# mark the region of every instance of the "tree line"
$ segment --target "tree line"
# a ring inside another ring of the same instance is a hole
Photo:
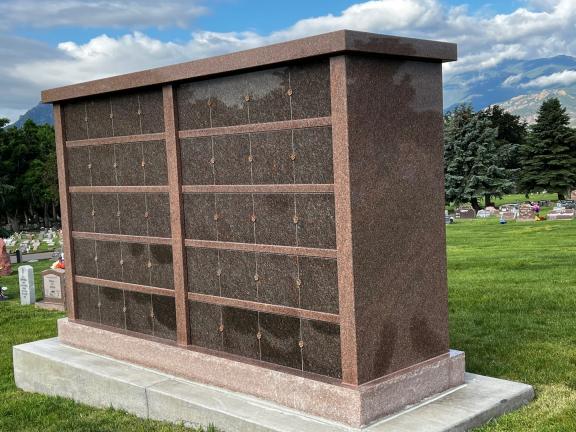
[[[29,120],[20,128],[7,126],[10,120],[0,117],[0,228],[8,224],[11,231],[19,231],[22,224],[29,225],[41,225],[47,227],[56,224],[59,217],[58,185],[54,130],[51,125],[37,125]]]
[[[558,199],[565,199],[571,189],[576,188],[576,130],[570,127],[570,118],[556,97],[544,101],[538,111],[535,123],[530,126],[519,117],[505,111],[497,105],[481,111],[475,112],[470,105],[461,105],[446,113],[444,119],[445,189],[446,202],[455,204],[470,203],[475,210],[480,209],[480,201],[482,198],[486,206],[492,204],[491,199],[510,193],[523,193],[527,196],[532,193],[546,191],[558,194]]]

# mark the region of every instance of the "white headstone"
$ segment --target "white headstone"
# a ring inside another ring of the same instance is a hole
[[[33,267],[28,265],[23,266],[19,267],[18,272],[19,278],[20,296],[21,304],[26,305],[35,304],[35,289],[34,274]]]

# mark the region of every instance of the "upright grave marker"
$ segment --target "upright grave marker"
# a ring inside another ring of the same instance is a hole
[[[65,308],[65,271],[61,269],[49,269],[42,272],[43,292],[43,300],[36,303],[36,306],[40,308],[63,311]]]
[[[535,221],[535,212],[533,208],[530,204],[521,204],[518,211],[518,216],[517,220],[521,222],[526,222]]]
[[[18,268],[19,281],[20,295],[20,300],[22,305],[29,305],[34,304],[36,299],[35,294],[35,290],[34,271],[32,266],[28,265],[23,265]]]

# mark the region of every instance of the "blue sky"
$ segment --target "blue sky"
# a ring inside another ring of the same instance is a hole
[[[6,116],[13,120],[37,102],[42,89],[249,48],[343,28],[455,42],[459,44],[459,61],[445,67],[445,79],[452,79],[462,72],[476,71],[480,74],[506,60],[538,58],[563,54],[576,55],[576,0],[509,0],[488,2],[480,0],[306,0],[277,1],[269,0],[122,0],[0,0],[0,86],[4,89],[0,98],[0,116]]]

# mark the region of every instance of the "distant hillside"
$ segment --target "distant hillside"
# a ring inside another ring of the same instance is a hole
[[[21,116],[13,125],[17,127],[20,127],[29,119],[33,121],[37,124],[48,124],[53,125],[53,119],[52,104],[47,104],[40,103],[34,107]]]
[[[573,125],[576,126],[576,58],[568,56],[555,56],[557,57],[528,60],[517,60],[504,62],[493,68],[479,72],[469,72],[449,77],[446,81],[444,87],[445,104],[448,110],[459,103],[470,103],[477,110],[496,104],[500,105],[511,112],[524,118],[529,122],[533,122],[537,111],[543,100],[549,97],[558,97],[571,116]]]

